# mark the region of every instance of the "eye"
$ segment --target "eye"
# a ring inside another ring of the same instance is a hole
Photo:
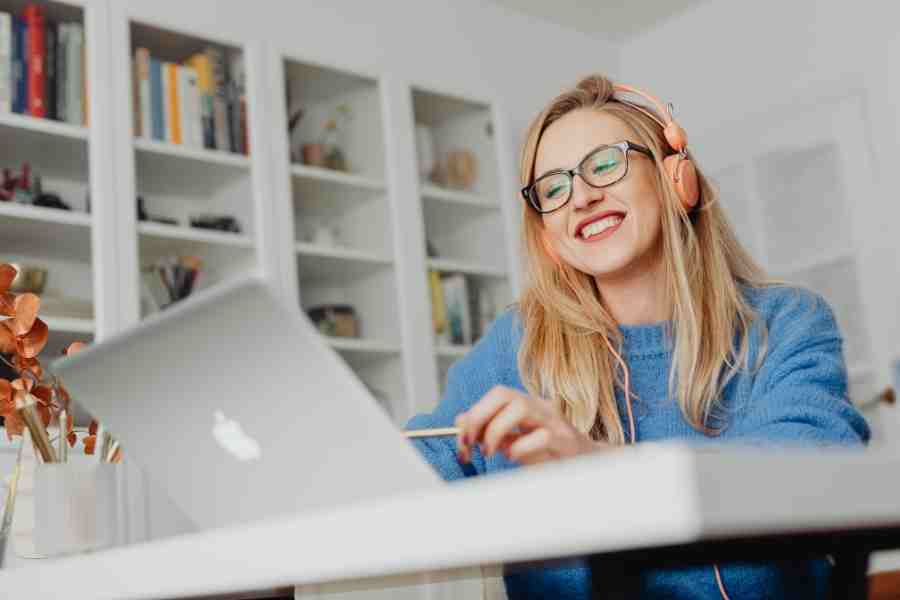
[[[616,167],[619,162],[615,159],[607,159],[605,160],[596,162],[593,167],[593,174],[601,174]]]

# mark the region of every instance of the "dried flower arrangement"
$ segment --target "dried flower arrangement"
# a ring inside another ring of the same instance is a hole
[[[0,264],[0,317],[8,317],[0,321],[0,359],[17,373],[18,377],[10,381],[0,378],[0,416],[4,416],[6,432],[9,439],[22,433],[27,428],[36,450],[44,462],[65,462],[68,449],[77,443],[70,406],[71,398],[60,380],[55,376],[45,374],[38,357],[47,344],[49,333],[48,325],[38,317],[40,298],[32,293],[15,294],[8,291],[18,272],[11,264]],[[93,454],[97,437],[97,423],[92,421],[87,436],[82,440],[86,454]],[[54,450],[48,431],[52,423],[59,429],[58,446]],[[62,353],[66,355],[82,350],[83,342],[73,342]],[[116,451],[115,463],[122,454]]]

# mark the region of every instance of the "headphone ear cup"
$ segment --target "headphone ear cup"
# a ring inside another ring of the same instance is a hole
[[[692,209],[697,203],[699,199],[699,186],[695,167],[689,159],[685,158],[677,154],[668,156],[664,160],[664,167],[673,183],[683,208],[688,211]]]

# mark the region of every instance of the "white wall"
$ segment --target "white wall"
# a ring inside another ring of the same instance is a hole
[[[739,156],[741,147],[757,142],[760,119],[823,105],[829,99],[854,93],[862,100],[863,117],[858,121],[871,152],[866,156],[874,181],[870,193],[848,190],[864,272],[868,270],[864,303],[879,364],[878,385],[890,383],[888,361],[900,357],[900,237],[900,204],[896,199],[896,165],[900,159],[900,31],[897,26],[900,4],[867,0],[850,3],[812,0],[742,2],[738,0],[714,0],[631,41],[622,47],[621,72],[625,81],[646,88],[675,105],[677,117],[687,129],[700,165],[717,163],[723,154]],[[879,442],[900,445],[900,407],[883,407],[865,412],[880,434]],[[896,556],[886,562],[882,555],[874,564],[900,565]]]

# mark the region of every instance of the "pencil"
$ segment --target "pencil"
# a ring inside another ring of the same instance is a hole
[[[459,434],[459,428],[453,427],[446,428],[438,428],[414,430],[405,431],[404,435],[408,438],[437,437],[444,436],[455,436]]]

